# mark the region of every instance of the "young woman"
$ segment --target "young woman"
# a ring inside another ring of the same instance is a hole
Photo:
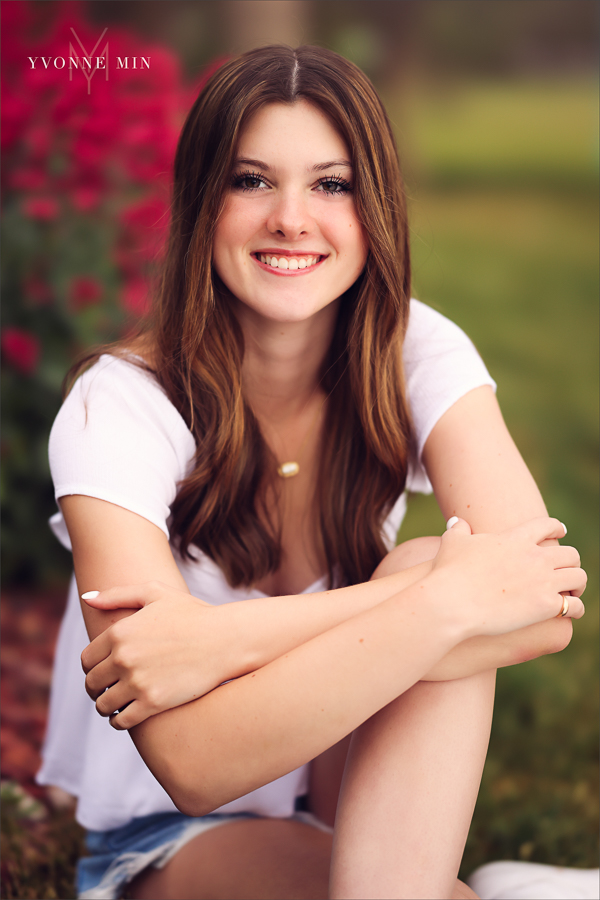
[[[176,157],[171,235],[155,321],[137,340],[98,358],[75,383],[55,423],[49,448],[60,511],[52,523],[73,551],[76,577],[59,642],[50,726],[40,779],[78,795],[78,819],[89,831],[90,855],[80,865],[80,896],[172,898],[473,897],[456,878],[481,776],[490,729],[495,668],[558,650],[568,643],[586,579],[575,550],[557,545],[566,528],[547,516],[539,493],[504,425],[489,376],[470,341],[457,327],[410,296],[408,229],[396,149],[387,117],[369,80],[353,65],[326,49],[266,47],[227,63],[207,82],[185,122]],[[404,489],[429,490],[430,482],[451,527],[442,538],[423,538],[392,549],[405,508]],[[78,657],[89,640],[82,662],[100,718],[82,689]]]

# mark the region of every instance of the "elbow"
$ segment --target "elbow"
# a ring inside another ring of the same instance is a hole
[[[155,775],[179,811],[185,815],[192,817],[201,817],[211,813],[225,802],[220,797],[214,787],[204,781],[199,782],[197,769],[193,775],[182,766],[176,772],[172,766],[165,766],[160,773],[155,771]]]
[[[191,817],[200,817],[209,814],[234,797],[226,795],[229,784],[224,780],[227,773],[223,764],[222,754],[206,752],[204,747],[186,739],[182,732],[181,707],[151,717],[130,730],[130,734],[138,751],[148,768],[169,796],[179,811]]]
[[[221,741],[198,741],[196,733],[186,730],[180,707],[149,718],[132,729],[130,734],[147,767],[164,789],[180,812],[191,817],[199,817],[208,815],[224,805],[256,788],[259,784],[249,783],[246,770],[246,760],[235,755],[229,757]]]
[[[208,815],[218,808],[218,804],[213,803],[206,797],[185,789],[173,789],[168,792],[178,810],[185,815],[192,817],[200,817]]]
[[[179,811],[185,815],[192,817],[201,817],[209,814],[233,799],[225,784],[221,784],[219,780],[207,779],[198,780],[198,770],[195,766],[193,772],[187,772],[183,767],[176,772],[170,767],[168,771],[162,770],[159,780]]]

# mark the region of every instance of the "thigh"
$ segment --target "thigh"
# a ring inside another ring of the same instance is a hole
[[[127,891],[126,897],[153,900],[262,900],[323,900],[327,899],[332,836],[304,823],[283,819],[247,819],[222,825],[200,835],[185,845],[163,869],[147,869],[134,879]]]

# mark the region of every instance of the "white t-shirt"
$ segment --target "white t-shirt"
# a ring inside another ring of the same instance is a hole
[[[155,524],[169,537],[169,515],[179,482],[192,470],[196,443],[186,424],[152,376],[124,360],[105,355],[78,379],[58,414],[50,436],[50,465],[57,499],[65,495],[80,494],[102,499],[135,512]],[[135,817],[176,810],[174,804],[144,764],[127,733],[112,730],[107,720],[99,716],[85,691],[80,655],[88,641],[74,579],[57,645],[47,736],[43,752],[43,764],[37,778],[40,783],[57,785],[78,798],[77,820],[87,829],[102,830],[120,827]],[[426,439],[439,418],[464,394],[481,384],[495,386],[471,341],[454,323],[418,301],[413,299],[403,351],[407,391],[416,434],[417,458],[410,466],[407,491],[431,492],[431,486],[419,459]],[[274,818],[293,814],[295,798],[307,791],[307,765],[220,808],[218,812],[250,812]],[[254,589],[230,587],[220,568],[198,549],[192,562],[173,554],[191,593],[214,605],[265,595]],[[402,493],[384,524],[384,538],[391,549],[406,509],[406,497]],[[64,547],[72,546],[60,511],[49,522]],[[306,593],[325,589],[324,577],[306,589]]]

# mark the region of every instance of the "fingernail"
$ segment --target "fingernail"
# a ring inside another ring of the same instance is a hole
[[[459,520],[457,516],[451,516],[453,517],[449,518],[446,524],[446,530],[450,530]]]
[[[81,595],[81,599],[85,601],[94,599],[98,596],[100,592],[96,590],[97,591],[89,591]]]
[[[566,536],[567,532],[567,528],[565,524],[561,522],[560,524],[561,524],[564,529],[564,536]]]

